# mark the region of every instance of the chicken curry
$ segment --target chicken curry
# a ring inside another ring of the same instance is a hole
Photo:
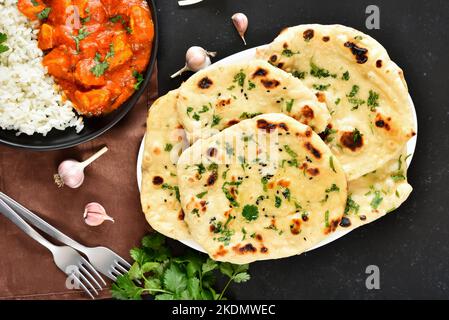
[[[18,0],[18,9],[31,20],[40,19],[38,39],[39,48],[45,52],[43,63],[65,94],[73,103],[78,113],[88,116],[97,116],[108,113],[120,107],[139,87],[143,81],[142,74],[149,63],[154,35],[154,28],[147,2],[142,0]]]

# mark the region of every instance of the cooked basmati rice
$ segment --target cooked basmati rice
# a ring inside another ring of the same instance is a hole
[[[21,14],[17,8],[17,0],[0,0],[0,33],[7,34],[7,41],[3,44],[9,47],[8,51],[0,54],[0,128],[4,130],[17,130],[18,135],[22,133],[29,135],[36,133],[45,135],[53,129],[64,130],[69,127],[74,127],[78,133],[83,127],[83,119],[76,114],[70,101],[64,100],[58,90],[52,77],[48,74],[42,63],[43,52],[38,47],[36,31],[26,17]]]

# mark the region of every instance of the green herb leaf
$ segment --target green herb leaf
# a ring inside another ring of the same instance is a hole
[[[137,81],[135,85],[134,84],[134,89],[137,90],[140,88],[144,81],[144,78],[142,74],[134,70],[133,72],[133,76],[136,80]]]
[[[295,52],[294,52],[291,50],[287,48],[283,50],[281,54],[282,55],[288,57],[292,57],[293,55],[300,54],[300,52],[299,51]]]
[[[196,195],[197,198],[202,199],[208,192],[209,191],[205,191],[203,192],[202,192]]]
[[[377,209],[382,201],[383,201],[383,197],[382,199],[380,191],[376,190],[374,193],[374,196],[370,204],[370,205],[373,209]]]
[[[211,126],[213,127],[219,124],[222,119],[220,116],[214,114],[213,117],[212,121],[212,125]]]
[[[357,85],[353,85],[351,91],[347,96],[348,97],[355,97],[358,93],[360,89],[361,88]]]
[[[344,72],[342,76],[342,80],[347,81],[350,79],[350,75],[348,71]]]
[[[293,99],[289,100],[291,101],[286,101],[286,108],[287,112],[291,112],[293,105],[295,100]]]
[[[330,86],[330,84],[325,84],[327,85],[322,84],[316,85],[318,84],[313,84],[312,86],[315,90],[322,91],[326,91]]]
[[[275,207],[278,208],[280,207],[282,203],[282,199],[278,196],[275,196]]]
[[[336,74],[332,74],[327,70],[319,67],[312,62],[310,64],[311,69],[310,74],[315,77],[318,78],[325,78],[329,77],[336,78],[337,75]]]
[[[369,96],[367,102],[368,107],[370,107],[370,111],[376,111],[376,109],[379,105],[378,101],[379,97],[379,94],[371,90],[369,92]]]
[[[297,158],[298,156],[298,154],[294,151],[291,149],[289,145],[284,145],[284,148],[289,155],[294,158]]]
[[[108,62],[104,61],[102,62],[100,61],[101,57],[97,52],[94,61],[95,59],[96,65],[89,70],[97,77],[99,77],[103,75],[109,67],[109,66]]]
[[[78,30],[78,35],[76,36],[71,35],[74,40],[76,45],[76,51],[79,52],[80,50],[80,41],[85,39],[90,33],[84,28],[84,27]]]
[[[357,214],[360,208],[360,204],[359,206],[352,198],[350,194],[347,199],[346,205],[345,209],[344,214],[347,215],[352,211],[354,211],[355,214]]]
[[[292,75],[297,78],[300,79],[305,79],[306,73],[307,72],[301,72],[296,70],[292,72]]]
[[[330,168],[336,173],[336,171],[333,160],[333,156],[330,156],[329,161]]]
[[[244,74],[243,70],[239,70],[241,71],[235,75],[234,78],[233,82],[238,84],[241,88],[242,86],[243,88],[246,77],[245,72]]]
[[[357,128],[355,128],[352,133],[353,135],[353,140],[355,144],[356,142],[356,144],[362,139],[363,135]]]
[[[245,205],[242,212],[242,216],[248,221],[252,221],[257,219],[259,215],[258,207],[255,205]]]
[[[44,9],[37,15],[37,17],[39,20],[43,20],[47,19],[51,11],[51,8],[48,7]]]
[[[329,216],[329,211],[328,209],[325,213],[325,226],[326,228],[330,227]]]

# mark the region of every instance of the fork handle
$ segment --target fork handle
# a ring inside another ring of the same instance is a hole
[[[69,246],[79,251],[84,253],[88,251],[89,249],[69,237],[51,225],[29,210],[2,192],[0,192],[0,201],[2,200],[7,203],[10,207],[19,212],[21,217],[45,233],[64,244]]]
[[[10,207],[0,198],[0,210],[6,218],[7,218],[29,236],[39,243],[45,247],[53,253],[55,248],[55,246],[47,240],[35,230],[25,221]]]

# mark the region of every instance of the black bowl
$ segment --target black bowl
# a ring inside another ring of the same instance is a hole
[[[72,147],[91,140],[101,135],[111,128],[116,124],[134,107],[141,95],[145,92],[150,80],[154,65],[156,60],[158,44],[158,24],[155,4],[153,0],[148,0],[155,28],[152,53],[150,59],[147,69],[144,74],[145,79],[139,90],[134,93],[122,106],[113,112],[105,116],[94,118],[84,118],[84,128],[80,133],[76,133],[75,128],[68,128],[63,131],[53,129],[45,137],[39,134],[35,134],[31,136],[23,134],[17,136],[16,131],[10,130],[4,130],[0,129],[0,142],[11,146],[29,149],[29,150],[46,151],[62,149]]]

